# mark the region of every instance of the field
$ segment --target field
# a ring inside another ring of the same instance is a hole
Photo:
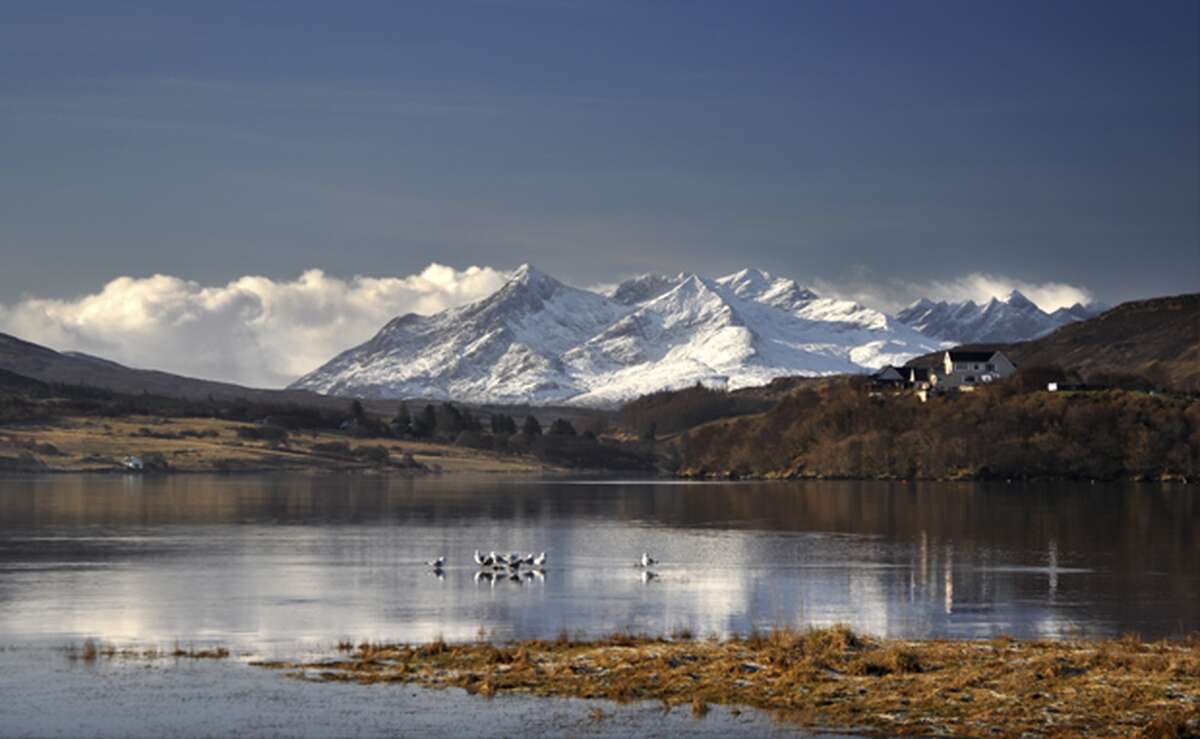
[[[476,474],[534,474],[558,471],[531,458],[497,454],[455,446],[407,440],[353,438],[345,434],[325,432],[293,432],[285,438],[255,438],[263,434],[252,424],[201,418],[164,418],[148,416],[110,417],[66,417],[44,424],[16,424],[0,426],[0,471],[101,472],[122,470],[121,460],[132,455],[144,459],[150,472],[249,472],[305,469],[338,472],[366,472],[396,474],[426,474],[432,472]]]

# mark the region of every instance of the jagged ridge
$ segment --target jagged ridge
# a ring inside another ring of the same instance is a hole
[[[993,298],[982,306],[970,300],[958,302],[919,300],[895,315],[897,319],[929,336],[953,343],[1010,342],[1027,340],[1043,336],[1063,325],[1095,316],[1104,310],[1103,306],[1077,304],[1048,314],[1016,289],[1003,299]]]
[[[390,321],[374,338],[341,354],[291,386],[324,393],[379,398],[427,397],[498,403],[567,403],[608,406],[648,392],[700,383],[733,388],[764,383],[778,376],[859,372],[935,349],[939,343],[882,313],[846,300],[824,298],[790,280],[747,269],[713,281],[690,273],[675,276],[645,275],[626,281],[605,295],[573,288],[525,264],[497,293],[483,300],[431,316],[407,315]]]

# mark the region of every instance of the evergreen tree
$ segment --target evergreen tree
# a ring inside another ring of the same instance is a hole
[[[437,412],[435,408],[432,404],[427,404],[419,415],[413,419],[411,425],[413,435],[419,438],[431,438],[437,430]]]
[[[479,432],[483,430],[481,422],[467,409],[460,410],[462,427],[464,431],[475,432]]]
[[[559,418],[552,423],[548,434],[562,436],[576,436],[576,430],[568,420]]]
[[[529,437],[542,435],[542,430],[540,424],[534,416],[528,415],[524,422],[522,430],[524,435]]]
[[[391,424],[393,431],[398,435],[404,435],[411,432],[412,419],[406,403],[402,402],[399,406]]]
[[[491,418],[491,429],[493,434],[503,436],[508,436],[517,433],[517,427],[514,419],[510,415],[502,414],[493,414]]]
[[[459,409],[449,402],[446,402],[441,405],[443,423],[440,424],[440,430],[453,435],[458,433],[464,430],[463,416]]]

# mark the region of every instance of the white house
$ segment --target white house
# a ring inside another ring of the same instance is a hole
[[[1015,372],[1017,366],[1000,351],[973,351],[949,350],[944,353],[942,370],[939,374],[939,386],[943,389],[952,389],[969,390],[980,384],[984,384],[1006,378]]]
[[[1001,380],[1013,374],[1016,369],[1015,364],[1000,351],[971,351],[951,350],[945,352],[940,365],[931,367],[904,367],[886,366],[872,374],[872,392],[912,390],[924,401],[932,393],[947,391],[972,391],[979,385]]]

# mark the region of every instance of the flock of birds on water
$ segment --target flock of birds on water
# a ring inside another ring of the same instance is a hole
[[[492,584],[503,579],[520,583],[523,577],[520,569],[525,568],[524,580],[544,580],[547,557],[545,551],[538,554],[513,552],[507,555],[499,554],[493,550],[484,555],[480,550],[474,550],[473,559],[479,568],[474,577],[476,582],[486,581]],[[645,551],[635,565],[641,568],[643,581],[648,582],[658,576],[649,568],[660,562]],[[425,563],[439,579],[443,579],[447,560],[443,555]]]

